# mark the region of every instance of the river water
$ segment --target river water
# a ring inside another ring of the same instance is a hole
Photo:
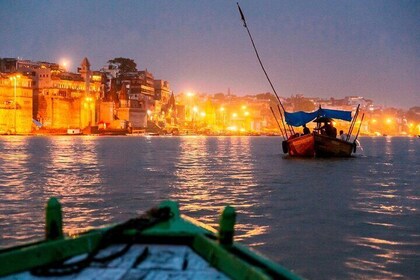
[[[64,213],[64,228],[66,232],[76,232],[89,227],[124,221],[154,206],[164,199],[178,200],[183,212],[217,228],[219,213],[227,203],[237,208],[236,240],[243,242],[304,277],[311,279],[418,279],[420,272],[420,138],[400,138],[382,137],[361,139],[363,150],[357,156],[346,159],[293,159],[285,157],[281,151],[281,137],[132,137],[68,136],[42,137],[0,136],[0,249],[43,238],[45,202],[53,195],[60,199]]]

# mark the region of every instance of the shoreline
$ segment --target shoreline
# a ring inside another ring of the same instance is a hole
[[[48,136],[46,137],[55,136],[73,136],[77,137],[96,136],[104,137],[105,136],[114,136],[143,137],[195,137],[199,136],[212,137],[282,137],[282,135],[278,134],[256,133],[246,134],[233,134],[229,133],[223,134],[224,133],[218,134],[192,134],[176,134],[178,135],[170,134],[142,133],[86,133],[70,134],[66,133],[30,133],[26,134],[0,134],[0,137],[8,137],[31,136]],[[372,138],[393,137],[416,138],[420,138],[420,135],[398,134],[400,135],[359,135],[359,137],[364,138]]]

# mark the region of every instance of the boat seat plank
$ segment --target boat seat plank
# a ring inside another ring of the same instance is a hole
[[[183,265],[186,265],[186,270],[202,270],[212,268],[212,266],[203,258],[196,253],[190,248],[188,248],[187,253],[186,259],[187,263]]]
[[[71,258],[65,261],[64,264],[69,264],[74,263],[80,261],[84,259],[89,255],[87,254],[80,254],[82,255],[78,255]]]
[[[152,246],[149,246],[149,253],[146,259],[135,268],[142,269],[158,269],[171,270],[182,270],[184,261],[188,247],[184,246],[168,245],[156,245]]]
[[[98,258],[102,258],[110,255],[120,251],[121,250],[125,247],[125,244],[117,244],[115,245],[111,245],[105,248],[98,252],[99,253],[95,256]]]
[[[142,254],[146,246],[142,245],[133,245],[124,255],[111,261],[107,264],[107,267],[114,268],[120,268],[131,269],[134,264],[138,256]]]

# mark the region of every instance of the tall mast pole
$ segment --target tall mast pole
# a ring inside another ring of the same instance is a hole
[[[285,111],[284,107],[272,83],[269,77],[261,60],[255,44],[249,29],[247,25],[245,17],[239,5],[239,3],[237,3],[238,8],[240,13],[243,24],[247,31],[249,36],[255,52],[258,59],[260,65],[271,87],[281,107],[283,111],[284,113]]]

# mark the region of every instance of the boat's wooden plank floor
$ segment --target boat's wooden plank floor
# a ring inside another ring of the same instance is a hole
[[[94,262],[88,267],[77,273],[64,276],[51,276],[41,277],[35,276],[28,272],[19,273],[2,278],[7,280],[16,279],[46,279],[50,280],[57,279],[64,279],[68,280],[83,279],[125,280],[130,279],[158,280],[173,279],[228,279],[224,274],[212,267],[189,247],[176,245],[151,245],[134,245],[122,256],[105,263]],[[113,245],[103,250],[97,254],[97,258],[108,256],[113,253],[121,250],[125,245]],[[86,254],[69,259],[66,263],[73,263],[78,260],[85,258]]]

